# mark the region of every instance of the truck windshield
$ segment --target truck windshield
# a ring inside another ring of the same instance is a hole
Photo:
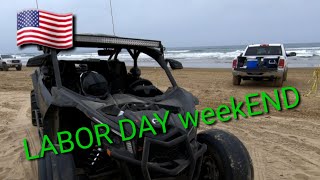
[[[282,51],[281,46],[261,46],[257,47],[248,47],[247,52],[246,50],[245,56],[259,56],[263,55],[261,56],[272,55],[282,55]]]
[[[11,55],[2,55],[0,56],[4,59],[9,58],[13,58],[13,56]]]

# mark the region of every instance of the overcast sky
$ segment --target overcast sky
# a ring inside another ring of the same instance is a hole
[[[113,0],[113,6],[116,35],[143,38],[157,39],[162,40],[165,46],[172,47],[238,45],[256,43],[267,43],[272,42],[287,43],[320,42],[320,0]],[[101,33],[112,34],[112,28],[109,4],[109,0],[38,0],[40,9],[58,13],[73,13],[76,17],[76,31],[79,33]],[[35,0],[6,0],[1,2],[0,11],[0,53],[9,52],[17,52],[16,41],[16,13],[21,10],[36,7]]]

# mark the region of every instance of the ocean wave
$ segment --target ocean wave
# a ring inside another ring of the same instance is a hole
[[[300,47],[298,48],[287,48],[287,50],[320,50],[320,47]]]
[[[169,50],[165,52],[169,53],[186,53],[192,51],[190,50]]]
[[[242,50],[235,50],[237,51],[227,52],[197,52],[179,53],[165,53],[166,57],[176,59],[189,59],[210,58],[215,58],[220,59],[233,58],[241,54],[239,53],[242,53]]]
[[[297,57],[307,57],[320,56],[320,49],[318,50],[314,50],[302,49],[300,50],[287,50],[287,53],[294,52],[297,54]]]
[[[243,51],[242,47],[236,47],[200,47],[190,48],[170,49],[168,48],[165,52],[165,58],[177,59],[178,60],[188,67],[188,64],[192,64],[196,67],[209,67],[224,66],[229,67],[229,65],[235,57],[239,56]],[[314,47],[292,47],[287,48],[287,53],[294,52],[298,53],[296,57],[290,57],[290,63],[298,67],[302,63],[306,66],[312,67],[320,62],[320,44]],[[109,57],[103,56],[98,56],[97,52],[83,52],[75,51],[73,52],[65,52],[62,54],[60,53],[58,57],[59,60],[79,60],[89,58],[97,58],[106,60]],[[36,53],[22,53],[20,54],[13,54],[16,58],[22,60],[25,65],[29,58],[40,54]],[[118,59],[127,63],[125,64],[132,64],[132,60],[131,55],[124,51],[118,55]],[[142,54],[139,57],[140,64],[154,64],[154,62],[148,55]]]

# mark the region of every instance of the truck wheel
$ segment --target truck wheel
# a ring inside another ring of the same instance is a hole
[[[254,180],[254,173],[252,161],[250,156],[246,148],[239,139],[230,133],[220,130],[216,129],[212,129],[199,133],[197,137],[198,141],[207,145],[207,150],[203,157],[201,169],[200,174],[200,180]]]
[[[5,64],[3,64],[2,67],[3,67],[3,71],[8,71],[9,69],[9,67]]]
[[[274,82],[274,87],[282,87],[284,79],[283,76],[275,79],[274,78],[273,84]]]
[[[233,76],[233,85],[240,85],[241,81],[241,78],[236,76]]]
[[[16,67],[17,72],[18,71],[21,71],[22,70],[22,66],[20,66]]]
[[[286,81],[287,79],[287,72],[288,74],[287,70],[284,74],[283,79],[283,81]]]

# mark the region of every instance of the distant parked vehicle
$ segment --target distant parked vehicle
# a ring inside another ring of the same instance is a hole
[[[17,71],[21,71],[22,69],[22,65],[21,60],[16,59],[16,58],[11,55],[0,55],[0,69],[4,71],[8,71],[9,68],[16,68]]]
[[[279,87],[283,86],[283,81],[286,81],[287,77],[288,68],[287,63],[287,58],[291,56],[296,56],[296,52],[292,52],[288,54],[286,52],[283,44],[257,44],[253,45],[249,45],[242,54],[233,60],[232,68],[233,80],[233,85],[240,85],[241,80],[273,80],[274,86]]]

